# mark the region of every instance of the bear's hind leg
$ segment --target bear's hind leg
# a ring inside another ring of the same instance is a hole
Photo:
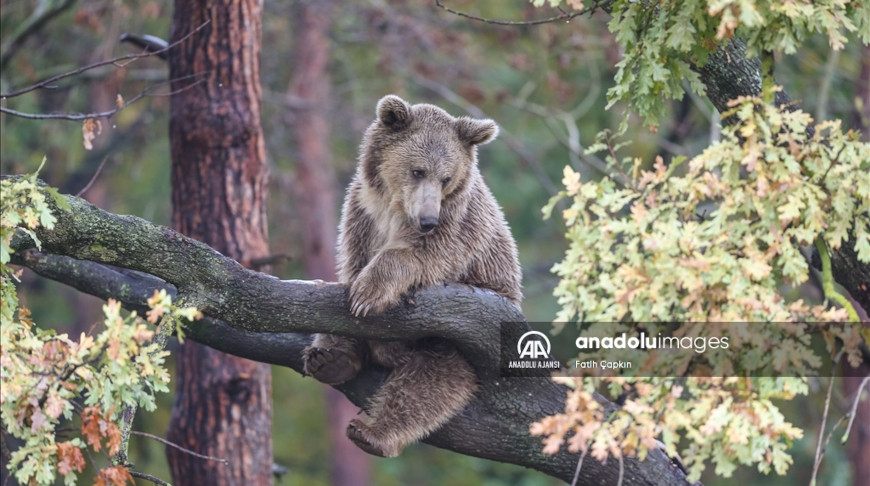
[[[363,345],[358,339],[326,334],[316,334],[311,346],[306,347],[303,353],[304,369],[305,373],[323,383],[334,385],[345,382],[356,376],[362,367],[363,357]]]
[[[430,350],[414,351],[407,361],[393,370],[382,387],[371,400],[367,420],[353,419],[347,427],[347,436],[360,448],[371,454],[384,457],[395,457],[409,444],[424,438],[447,422],[469,402],[477,388],[477,380],[473,368],[453,349],[444,349],[440,351]]]

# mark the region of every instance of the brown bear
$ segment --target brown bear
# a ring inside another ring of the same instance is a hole
[[[477,168],[477,146],[490,142],[499,132],[495,122],[464,117],[455,118],[436,106],[425,104],[410,105],[396,95],[388,95],[377,103],[376,118],[367,130],[362,143],[357,171],[348,189],[342,211],[337,260],[339,281],[350,288],[350,310],[356,315],[376,314],[400,303],[402,295],[420,287],[456,282],[493,290],[518,306],[521,299],[521,275],[516,246],[502,212]],[[368,403],[366,420],[353,419],[346,433],[361,449],[379,456],[396,457],[406,445],[422,439],[448,421],[469,402],[478,385],[473,369],[448,343],[430,339],[415,342],[393,341],[369,341],[319,333],[304,353],[305,372],[326,384],[340,384],[354,377],[367,361],[393,369],[383,385]]]

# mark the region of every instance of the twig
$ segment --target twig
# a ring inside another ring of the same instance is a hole
[[[84,450],[85,454],[87,457],[93,469],[97,471],[101,471],[101,469],[96,462],[93,457],[91,453],[90,448],[86,447],[83,447],[82,450]]]
[[[613,161],[613,164],[617,170],[623,178],[626,186],[632,189],[636,192],[640,193],[641,192],[632,180],[627,175],[624,171],[615,152],[609,132],[606,141],[606,145],[609,153]]]
[[[860,403],[862,389],[870,384],[870,376],[863,378],[860,386],[856,389],[856,395],[852,405],[852,408],[850,412],[850,418],[845,430],[842,442],[847,441],[856,415],[857,415],[857,408],[859,401]]]
[[[230,461],[226,459],[204,455],[198,453],[162,438],[145,432],[130,430],[131,434],[149,438],[157,441],[191,455],[195,457],[207,460],[219,462],[223,463],[225,465],[229,465]]]
[[[593,6],[582,10],[570,13],[564,13],[561,15],[549,18],[530,21],[516,21],[489,19],[469,14],[444,6],[440,0],[435,0],[435,5],[440,8],[450,13],[473,20],[491,24],[509,26],[522,26],[537,25],[556,22],[563,20],[567,22],[573,18],[588,13],[594,12],[598,7],[598,1]]]
[[[107,118],[116,114],[137,101],[148,96],[170,96],[190,88],[204,81],[204,79],[198,80],[177,90],[165,93],[152,94],[153,90],[163,85],[176,81],[205,74],[206,73],[197,73],[176,79],[162,82],[148,87],[132,98],[126,101],[120,106],[108,111],[93,113],[63,113],[41,114],[26,113],[0,106],[0,112],[27,119],[61,119],[65,120],[76,121],[97,118]]]
[[[619,462],[619,474],[617,484],[617,486],[621,486],[623,485],[624,475],[624,457],[621,453],[618,458]]]
[[[95,181],[99,175],[104,165],[108,159],[109,155],[106,155],[101,162],[92,177],[83,189],[82,189],[74,196],[80,197],[90,188]]]
[[[815,486],[822,455],[822,444],[824,437],[824,432],[828,416],[834,379],[834,376],[831,377],[826,395],[825,403],[815,455],[812,476],[811,474],[810,486]]]
[[[0,98],[6,99],[16,97],[43,87],[47,87],[52,83],[65,78],[77,75],[89,70],[106,65],[113,64],[128,60],[134,60],[140,58],[154,56],[165,52],[186,40],[209,24],[211,20],[208,20],[190,32],[180,39],[170,44],[165,48],[158,51],[130,54],[107,60],[101,61],[64,73],[56,75],[32,85],[21,89],[5,93],[0,93]]]
[[[840,149],[835,157],[831,162],[817,184],[821,184],[824,181],[832,167],[838,162],[839,158],[846,146],[845,143]]]
[[[579,474],[581,470],[584,459],[589,449],[584,450],[579,459],[575,471],[573,479],[570,486],[576,486],[579,478]]]
[[[150,475],[132,470],[128,470],[131,476],[142,479],[150,481],[160,486],[172,486],[172,484],[170,483]]]
[[[834,433],[843,421],[849,418],[849,413],[840,417],[837,422],[833,425],[830,431],[828,432],[821,450],[821,455],[823,456],[827,450],[829,444],[832,437]]]

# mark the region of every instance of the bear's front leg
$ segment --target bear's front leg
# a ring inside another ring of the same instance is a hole
[[[393,249],[382,251],[362,270],[350,286],[350,311],[357,316],[365,316],[370,313],[379,314],[400,302],[401,295],[411,289],[416,283],[413,275],[418,275],[422,273],[419,269],[419,260],[413,256],[413,251],[409,249]]]

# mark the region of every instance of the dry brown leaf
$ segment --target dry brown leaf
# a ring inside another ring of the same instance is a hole
[[[100,121],[92,118],[84,119],[82,131],[83,131],[83,145],[86,150],[93,150],[93,145],[92,143],[96,136],[100,134],[102,129],[102,125]]]

